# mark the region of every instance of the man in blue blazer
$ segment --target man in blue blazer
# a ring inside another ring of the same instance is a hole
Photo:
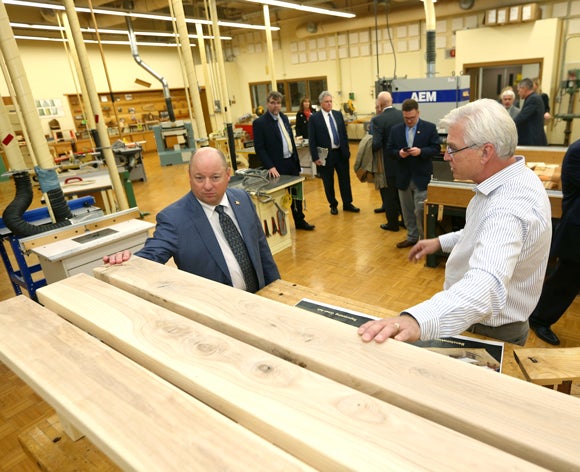
[[[216,207],[221,206],[225,207],[225,212],[234,222],[240,232],[256,276],[258,290],[281,277],[270,250],[251,198],[244,190],[227,188],[230,178],[230,169],[222,152],[213,147],[200,148],[192,157],[189,166],[191,192],[161,211],[157,216],[157,223],[153,237],[148,238],[143,248],[134,255],[164,264],[172,257],[179,269],[228,285],[246,290],[246,284],[242,270],[221,228]],[[105,263],[116,264],[128,260],[131,254],[128,250],[103,258]]]
[[[562,215],[555,229],[550,256],[557,258],[557,262],[553,271],[549,273],[544,282],[541,295],[537,305],[529,319],[530,326],[539,338],[555,346],[561,343],[558,337],[550,327],[557,322],[576,298],[580,289],[580,139],[569,146],[563,161],[561,171],[562,193]]]
[[[532,79],[526,78],[520,81],[518,85],[518,94],[520,98],[520,103],[523,101],[520,112],[514,119],[518,133],[518,145],[543,146],[547,146],[547,140],[544,128],[544,116],[545,110],[542,98],[533,89],[534,85]]]
[[[352,194],[350,182],[350,174],[349,161],[350,153],[345,123],[341,113],[332,109],[333,103],[332,95],[328,91],[324,91],[318,96],[321,110],[311,116],[308,126],[309,132],[309,145],[312,159],[317,165],[324,184],[325,194],[330,206],[330,212],[333,216],[338,214],[338,202],[335,196],[334,183],[334,170],[337,174],[340,192],[343,204],[343,210],[356,213],[361,210],[352,204]],[[326,149],[328,152],[324,163],[319,154],[321,148]]]
[[[427,188],[433,172],[432,158],[441,152],[439,136],[435,124],[420,119],[419,104],[413,99],[407,99],[402,104],[402,111],[404,122],[393,126],[391,129],[387,146],[389,155],[397,160],[397,171],[396,181],[405,225],[407,229],[407,239],[396,244],[398,248],[404,248],[412,246],[423,237],[423,205],[427,195]]]
[[[288,118],[281,111],[283,95],[277,91],[271,91],[267,97],[267,112],[253,122],[253,137],[256,154],[272,178],[278,178],[282,175],[291,175],[298,176],[301,170],[300,163],[291,128]],[[307,230],[314,230],[315,226],[306,222],[304,213],[302,200],[293,199],[291,209],[296,229]]]

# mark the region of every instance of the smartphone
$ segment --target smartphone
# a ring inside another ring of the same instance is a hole
[[[408,152],[410,149],[410,147],[405,147],[402,149],[404,152]]]

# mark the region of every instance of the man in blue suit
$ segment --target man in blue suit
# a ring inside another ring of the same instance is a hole
[[[390,132],[387,148],[389,155],[397,160],[396,181],[405,225],[407,229],[407,238],[397,244],[398,249],[412,246],[423,237],[423,213],[424,201],[427,196],[427,188],[433,172],[432,158],[441,152],[439,136],[435,124],[419,119],[419,104],[413,99],[407,99],[402,104],[402,111],[404,122],[393,126]]]
[[[256,288],[260,289],[281,277],[270,250],[251,198],[244,190],[227,188],[230,178],[230,169],[222,152],[214,148],[204,147],[195,152],[190,161],[189,172],[191,191],[179,200],[162,210],[157,216],[157,224],[153,237],[148,238],[143,248],[134,255],[164,264],[172,257],[179,269],[228,285],[245,290],[248,289],[244,273],[221,227],[218,210],[222,209],[233,221],[243,239],[255,276]],[[132,254],[128,251],[124,251],[103,258],[104,263],[117,264],[129,259]]]
[[[283,95],[277,91],[271,91],[267,98],[267,112],[253,122],[253,137],[256,154],[272,178],[279,178],[281,174],[299,176],[301,167],[290,124],[288,118],[281,111]],[[302,200],[293,199],[291,209],[296,229],[307,230],[314,230],[315,226],[306,222],[304,213]]]
[[[544,116],[545,110],[543,101],[540,95],[534,92],[532,79],[524,78],[518,83],[518,94],[520,98],[520,104],[523,100],[523,106],[520,107],[520,112],[514,119],[518,133],[518,145],[541,146],[545,146],[548,144],[544,128]]]
[[[334,183],[334,170],[337,174],[340,192],[343,204],[343,210],[357,213],[361,210],[352,204],[352,194],[350,182],[350,174],[349,161],[350,153],[345,123],[341,113],[332,109],[333,103],[332,95],[328,91],[324,91],[318,96],[321,110],[311,116],[308,126],[309,132],[309,146],[313,162],[318,166],[323,182],[326,197],[330,206],[330,212],[333,216],[338,214],[338,202],[335,196]],[[321,159],[320,149],[328,150],[325,162]]]
[[[555,230],[551,248],[551,256],[557,258],[557,263],[553,271],[549,273],[544,282],[541,295],[537,305],[529,319],[529,324],[539,338],[553,345],[559,345],[560,341],[557,335],[552,331],[551,326],[559,320],[576,298],[580,289],[580,144],[580,140],[576,140],[568,149],[564,157],[561,169],[562,195],[563,193],[561,218]]]

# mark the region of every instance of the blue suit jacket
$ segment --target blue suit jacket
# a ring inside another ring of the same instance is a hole
[[[568,259],[580,264],[580,149],[580,140],[577,140],[569,147],[563,160],[561,176],[563,200],[562,201],[562,216],[555,229],[552,244],[552,256],[557,256],[563,259]]]
[[[543,146],[547,145],[547,140],[544,128],[544,104],[541,96],[534,92],[525,99],[524,104],[520,111],[514,119],[517,128],[518,136],[518,145],[536,145]]]
[[[433,172],[432,157],[440,154],[441,149],[439,136],[436,127],[433,123],[419,119],[414,139],[413,146],[421,148],[421,154],[418,156],[410,156],[404,159],[399,156],[399,152],[402,148],[407,147],[406,132],[406,124],[402,123],[392,126],[387,147],[389,155],[397,160],[397,188],[403,190],[407,189],[412,180],[420,191],[425,191],[430,181]]]
[[[134,255],[164,264],[172,257],[179,269],[228,285],[232,285],[231,277],[221,250],[211,226],[201,205],[194,194],[190,192],[179,200],[162,210],[157,216],[157,224],[153,237],[148,238],[143,248]],[[251,198],[243,189],[227,189],[226,194],[235,215],[258,278],[259,289],[281,277],[270,250]]]
[[[312,115],[308,123],[309,135],[309,146],[313,162],[318,160],[318,154],[317,147],[331,149],[332,145],[331,137],[326,124],[323,111],[319,111]],[[348,143],[348,137],[346,131],[346,126],[342,114],[335,110],[331,110],[332,115],[336,123],[339,137],[341,154],[347,160],[350,156],[350,151]]]
[[[277,122],[269,112],[267,112],[253,122],[254,147],[257,155],[266,169],[276,167],[279,173],[285,175],[299,175],[301,168],[290,124],[288,118],[280,112],[279,116],[287,131],[292,144],[292,156],[286,160],[283,156],[283,149],[282,136]]]

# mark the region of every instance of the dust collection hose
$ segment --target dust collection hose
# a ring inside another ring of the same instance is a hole
[[[57,188],[47,191],[46,194],[52,208],[56,223],[49,223],[41,225],[33,225],[24,220],[22,216],[31,204],[33,198],[32,185],[28,171],[14,173],[13,176],[16,189],[14,200],[5,208],[2,216],[6,227],[17,237],[25,237],[39,234],[48,231],[71,225],[72,214],[61,189]]]

